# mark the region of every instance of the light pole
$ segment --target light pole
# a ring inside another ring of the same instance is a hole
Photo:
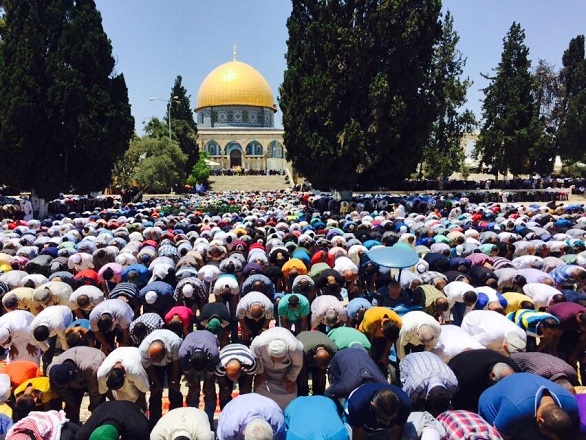
[[[178,96],[174,96],[168,100],[166,100],[158,98],[149,98],[150,101],[158,101],[167,102],[168,116],[168,135],[170,141],[172,139],[171,134],[171,112],[170,114],[171,105],[173,102],[177,102],[179,101],[179,97]]]

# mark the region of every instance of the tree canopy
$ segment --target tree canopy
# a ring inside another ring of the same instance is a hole
[[[41,198],[53,198],[62,191],[86,192],[102,189],[109,184],[113,162],[122,155],[128,147],[134,128],[124,75],[116,73],[111,44],[102,26],[101,16],[93,0],[4,0],[5,20],[4,41],[1,47],[3,65],[0,74],[0,157],[0,172],[3,182],[17,187],[33,189]]]
[[[289,34],[286,71],[280,91],[280,98],[288,157],[295,168],[318,188],[350,189],[357,185],[375,187],[406,178],[416,168],[438,112],[433,97],[432,69],[434,48],[441,34],[440,16],[441,0],[419,0],[408,2],[397,0],[370,0],[359,2],[312,0],[293,0],[293,9],[287,23]]]
[[[561,157],[566,161],[581,161],[586,160],[584,145],[584,139],[586,139],[586,73],[585,42],[584,35],[579,35],[570,41],[568,49],[564,52],[562,60],[563,66],[561,77],[565,89],[563,98],[562,119],[557,139]]]
[[[529,48],[524,44],[525,32],[518,23],[513,23],[503,42],[503,50],[500,61],[493,77],[486,76],[490,79],[490,84],[484,89],[485,97],[482,108],[484,121],[474,153],[483,165],[487,165],[496,176],[510,172],[515,175],[531,172],[533,168],[533,159],[539,149],[544,129],[539,120],[539,107],[535,94],[535,79],[531,72],[531,63],[529,59]]]

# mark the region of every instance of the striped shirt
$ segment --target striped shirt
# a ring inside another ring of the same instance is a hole
[[[216,365],[216,376],[226,376],[226,365],[231,361],[235,359],[239,361],[245,373],[250,376],[256,374],[257,366],[256,360],[250,349],[245,345],[237,343],[233,343],[227,345],[220,350],[220,362]]]
[[[561,359],[550,354],[538,352],[524,352],[522,353],[515,353],[511,354],[511,358],[519,368],[521,372],[527,372],[532,373],[553,381],[560,379],[566,379],[574,385],[578,385],[578,379],[576,370],[571,366]]]
[[[441,413],[437,418],[444,428],[446,432],[445,440],[477,439],[492,440],[503,440],[498,431],[476,413],[462,410],[452,410]]]
[[[522,329],[526,331],[529,336],[538,337],[542,334],[538,325],[545,319],[550,318],[559,323],[559,319],[552,314],[528,309],[521,309],[517,311],[509,313],[506,317]]]
[[[147,335],[155,330],[163,328],[164,322],[162,318],[158,314],[154,313],[145,313],[130,323],[129,332],[132,339],[135,343],[141,343],[136,337],[134,333],[134,328],[137,323],[142,322],[146,327],[147,331]]]
[[[453,396],[458,390],[458,381],[453,371],[436,355],[430,352],[417,352],[406,355],[400,362],[400,378],[403,390],[411,399],[415,403],[421,400],[425,400],[430,390],[437,386],[445,387]]]

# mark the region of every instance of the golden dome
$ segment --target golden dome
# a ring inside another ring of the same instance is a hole
[[[245,63],[236,60],[225,63],[213,70],[204,80],[199,90],[195,112],[204,107],[235,105],[240,105],[273,108],[276,112],[276,108],[271,88],[266,80],[256,69]]]

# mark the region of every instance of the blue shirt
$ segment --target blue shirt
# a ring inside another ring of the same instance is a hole
[[[347,305],[347,309],[348,315],[351,319],[355,319],[360,309],[363,308],[367,310],[371,308],[372,304],[368,300],[364,298],[359,297],[351,300]]]
[[[538,440],[548,438],[538,429],[535,414],[545,390],[549,392],[556,403],[576,421],[578,420],[578,407],[576,399],[571,393],[561,386],[539,376],[529,373],[517,373],[504,378],[483,392],[479,400],[479,414],[499,431],[502,435],[512,437],[516,439]]]
[[[401,426],[405,424],[411,411],[411,402],[409,396],[400,388],[394,385],[383,383],[367,383],[359,387],[350,394],[345,411],[346,421],[353,428],[364,428],[369,431],[385,430],[394,426]],[[395,417],[388,426],[381,425],[377,420],[375,415],[372,410],[370,402],[375,393],[381,389],[389,389],[398,397],[400,402],[399,409]]]
[[[303,397],[299,397],[290,402],[284,412],[285,424],[287,431],[286,440],[305,440],[310,439],[333,440],[348,440],[348,432],[344,424],[338,414],[336,406],[333,400],[323,396],[307,396]]]

